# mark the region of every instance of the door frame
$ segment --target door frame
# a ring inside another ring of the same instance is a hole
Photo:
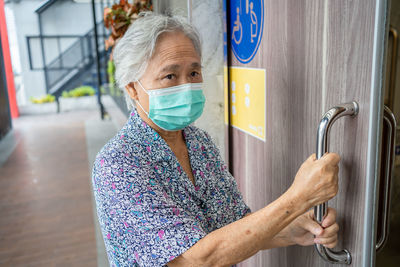
[[[388,23],[388,0],[376,0],[374,31],[374,42],[371,85],[370,95],[371,95],[369,124],[368,145],[366,185],[365,189],[366,195],[364,221],[364,238],[363,249],[364,253],[363,257],[363,266],[374,266],[375,262],[376,249],[375,246],[377,229],[376,231],[378,209],[378,183],[380,167],[380,146],[382,133],[381,132],[383,116],[383,107],[384,79],[383,75],[385,67],[384,60],[386,44],[386,38]]]

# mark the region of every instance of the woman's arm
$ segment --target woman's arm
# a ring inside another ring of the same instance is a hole
[[[239,220],[212,232],[198,242],[188,250],[168,264],[169,267],[182,266],[229,266],[242,261],[252,256],[260,250],[276,246],[290,245],[289,240],[287,244],[281,239],[273,239],[278,233],[311,207],[326,201],[336,195],[337,191],[337,177],[338,169],[337,165],[340,159],[337,154],[330,153],[326,155],[319,160],[315,160],[315,155],[310,156],[303,164],[299,170],[291,187],[279,198],[267,206]]]
[[[284,194],[278,199],[266,207],[224,227],[214,231],[199,241],[192,247],[176,259],[168,264],[169,267],[182,266],[229,266],[242,261],[248,258],[266,247],[277,233],[279,232],[298,216],[302,214],[307,208],[302,206],[301,201],[295,199],[289,194]]]

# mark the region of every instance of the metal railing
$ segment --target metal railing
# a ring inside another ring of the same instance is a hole
[[[93,28],[83,35],[48,35],[28,36],[26,37],[28,49],[29,62],[31,70],[43,70],[45,74],[46,92],[52,94],[57,93],[60,87],[75,75],[92,67],[96,56],[94,46],[95,39],[94,28]],[[99,53],[103,56],[107,54],[105,47],[104,42],[99,42]],[[102,21],[96,25],[98,29],[104,25]],[[63,44],[68,44],[66,49],[62,49]],[[104,35],[100,35],[101,39],[105,37]],[[42,44],[45,49],[40,49]],[[44,51],[45,55],[42,55],[42,51]]]

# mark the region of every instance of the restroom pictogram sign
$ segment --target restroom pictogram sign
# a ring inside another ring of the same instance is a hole
[[[236,58],[242,63],[249,63],[254,57],[257,52],[259,46],[262,38],[264,18],[264,4],[263,0],[233,0],[231,3],[230,13],[231,23],[230,27],[231,33],[230,37],[232,46],[232,50]]]
[[[265,120],[266,116],[265,111],[265,69],[248,68],[240,67],[230,67],[230,97],[231,101],[230,106],[231,125],[236,128],[245,132],[261,140],[265,141]]]

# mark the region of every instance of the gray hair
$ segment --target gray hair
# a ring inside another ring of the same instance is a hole
[[[138,17],[129,27],[122,38],[117,43],[113,51],[113,58],[115,65],[115,79],[119,88],[124,91],[126,103],[129,111],[135,105],[124,87],[132,82],[138,81],[144,73],[150,59],[153,55],[157,40],[162,33],[169,32],[179,31],[185,34],[193,43],[195,49],[201,58],[201,44],[199,35],[197,31],[192,25],[188,23],[186,18],[178,16],[171,16],[156,14],[152,12],[141,12]]]

